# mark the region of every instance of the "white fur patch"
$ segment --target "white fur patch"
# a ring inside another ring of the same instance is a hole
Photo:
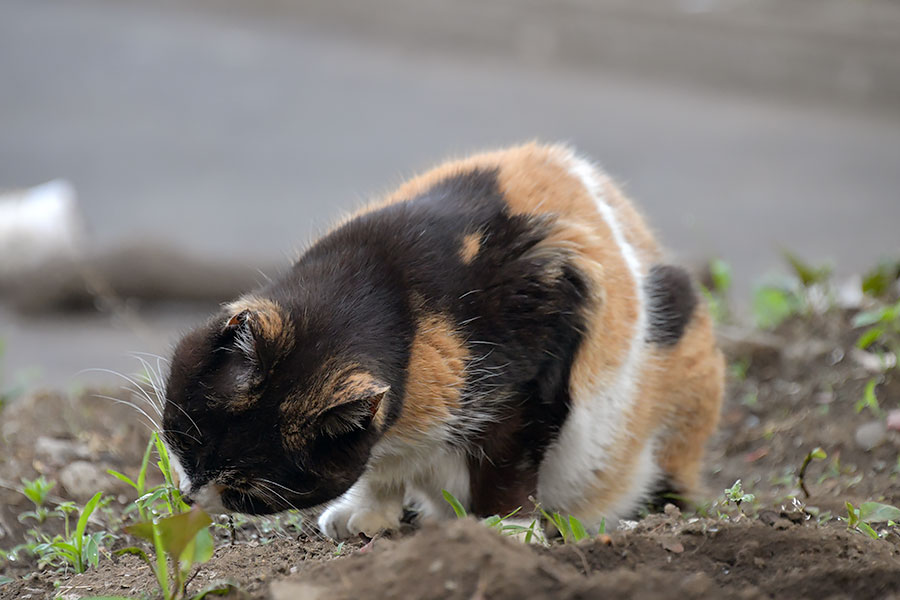
[[[629,289],[618,292],[630,294],[639,314],[631,335],[631,344],[625,360],[611,385],[594,389],[573,389],[572,411],[563,425],[558,439],[547,451],[540,467],[538,493],[540,501],[553,510],[565,510],[580,503],[586,491],[595,481],[594,472],[608,467],[611,445],[628,425],[624,420],[635,400],[638,378],[643,366],[647,328],[646,302],[643,278],[643,269],[637,253],[629,242],[613,208],[604,198],[602,186],[603,176],[589,162],[574,155],[571,150],[559,148],[560,157],[573,177],[577,178],[594,199],[599,213],[609,227],[627,265],[633,281]],[[635,474],[627,493],[610,510],[609,519],[630,511],[645,492],[644,488],[652,482],[647,465],[641,465],[648,475]],[[643,452],[641,460],[652,465],[654,459],[652,448]]]

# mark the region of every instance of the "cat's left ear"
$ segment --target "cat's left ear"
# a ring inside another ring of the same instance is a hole
[[[390,390],[389,385],[367,372],[357,372],[343,378],[333,390],[329,406],[322,415],[321,425],[327,434],[334,437],[347,433],[355,429],[365,428],[371,422],[379,426],[383,425],[386,414],[386,404],[384,400]]]
[[[232,337],[232,344],[248,358],[259,366],[267,368],[286,350],[290,347],[293,338],[289,321],[285,318],[283,310],[273,301],[263,298],[247,297],[227,305],[227,316],[222,327],[222,333]]]

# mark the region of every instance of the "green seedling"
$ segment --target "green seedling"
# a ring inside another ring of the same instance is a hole
[[[882,260],[877,266],[865,274],[862,280],[862,291],[867,294],[873,297],[878,297],[886,295],[890,290],[892,285],[900,278],[900,261]]]
[[[824,460],[828,457],[823,449],[819,447],[816,447],[806,455],[798,473],[798,483],[806,498],[810,498],[810,494],[805,484],[805,477],[806,471],[810,463],[814,460]]]
[[[532,539],[537,539],[543,542],[543,536],[538,530],[539,524],[537,519],[533,519],[528,526],[517,524],[507,523],[507,520],[513,517],[521,511],[523,507],[519,507],[514,510],[505,516],[495,515],[484,518],[482,523],[503,535],[523,535],[525,543],[531,543]],[[443,496],[453,510],[458,519],[462,519],[467,517],[467,512],[461,503],[453,494],[446,490],[442,490]]]
[[[7,576],[0,575],[0,587],[13,581],[15,581],[13,579]]]
[[[856,402],[855,407],[856,412],[860,413],[863,409],[868,408],[877,418],[882,418],[884,414],[879,404],[875,391],[878,381],[874,378],[868,381],[865,387],[862,397]]]
[[[800,313],[802,309],[802,302],[797,291],[788,285],[767,284],[756,288],[753,293],[752,308],[754,317],[757,327],[764,329],[773,329],[790,317]]]
[[[60,567],[72,567],[76,573],[82,573],[90,566],[96,566],[99,560],[100,549],[111,535],[104,531],[97,532],[90,534],[86,533],[87,524],[90,517],[101,501],[102,492],[97,492],[86,504],[81,512],[74,531],[70,531],[68,513],[64,511],[65,519],[65,535],[58,535],[34,547],[34,551],[40,558],[40,563]]]
[[[450,492],[446,490],[442,490],[442,494],[446,502],[450,505],[458,519],[462,519],[467,517],[467,512],[458,499]]]
[[[22,513],[18,517],[21,523],[28,518],[34,519],[37,523],[41,524],[45,522],[51,511],[45,506],[49,492],[55,487],[56,481],[48,480],[42,475],[33,480],[21,479],[23,486],[23,494],[35,505],[35,510]]]
[[[793,277],[787,279],[761,285],[754,289],[752,304],[753,313],[757,326],[763,329],[773,329],[792,316],[807,314],[819,308],[829,308],[833,302],[833,292],[830,282],[833,269],[829,266],[813,266],[803,261],[793,254],[786,251],[782,253],[793,272]]]
[[[848,529],[859,531],[874,539],[878,539],[879,535],[870,524],[873,523],[886,523],[893,528],[900,520],[900,509],[893,506],[874,502],[870,502],[862,503],[859,507],[855,507],[848,501],[846,505],[848,512],[848,516],[845,520],[848,524]]]
[[[567,518],[559,513],[549,513],[542,508],[538,508],[546,520],[553,525],[559,533],[562,538],[564,543],[569,543],[578,542],[589,537],[588,533],[580,521],[575,517],[571,515]]]
[[[166,600],[197,600],[211,594],[225,595],[235,588],[231,582],[219,582],[192,596],[187,596],[186,589],[190,574],[194,567],[206,562],[213,556],[214,544],[209,528],[212,523],[211,517],[200,509],[195,508],[187,512],[129,526],[125,528],[126,532],[152,542],[156,558],[152,560],[141,548],[131,547],[117,551],[117,554],[134,554],[146,562],[154,574],[160,587],[162,597]]]
[[[724,490],[724,497],[727,504],[735,504],[739,509],[743,503],[750,503],[754,501],[755,497],[753,494],[747,493],[743,490],[741,480],[739,479],[735,481],[732,487]]]
[[[728,263],[720,259],[712,259],[708,265],[712,286],[709,290],[705,286],[701,286],[701,292],[705,298],[711,314],[716,323],[729,322],[731,315],[728,306],[727,296],[732,284],[732,271]]]
[[[804,288],[809,288],[813,286],[827,283],[830,279],[834,269],[829,265],[814,266],[804,261],[794,254],[788,251],[783,251],[782,253],[785,259],[791,267],[797,277]]]
[[[873,352],[880,356],[885,368],[898,365],[896,358],[900,353],[900,301],[893,304],[858,313],[851,322],[855,328],[866,328],[857,340],[856,346],[861,349]],[[890,353],[894,355],[895,359],[889,363],[885,353]]]
[[[188,507],[183,501],[180,492],[175,485],[168,453],[158,434],[154,432],[148,441],[137,478],[133,480],[126,475],[110,469],[108,473],[132,487],[137,492],[137,500],[124,510],[126,514],[135,510],[139,513],[141,521],[148,521],[157,516],[178,514],[187,511]],[[148,489],[146,483],[147,476],[151,455],[155,448],[158,457],[157,466],[164,478],[164,483]]]

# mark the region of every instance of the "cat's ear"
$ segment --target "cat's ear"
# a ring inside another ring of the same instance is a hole
[[[279,305],[268,299],[249,297],[237,301],[226,306],[226,315],[222,327],[222,334],[226,337],[225,341],[242,354],[256,366],[268,368],[276,361],[279,355],[289,349],[293,339],[290,325]]]
[[[341,379],[332,393],[328,408],[322,413],[321,426],[327,436],[336,437],[358,429],[363,429],[373,422],[380,426],[384,421],[386,407],[384,400],[390,390],[389,385],[367,372],[356,372]]]

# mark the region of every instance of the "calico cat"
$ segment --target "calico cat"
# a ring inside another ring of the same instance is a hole
[[[704,445],[716,425],[723,391],[723,359],[716,348],[709,315],[684,269],[669,265],[639,213],[607,176],[565,147],[531,144],[448,163],[408,182],[388,197],[363,209],[314,243],[283,277],[231,303],[177,345],[167,384],[163,437],[176,461],[185,495],[208,510],[257,514],[325,507],[317,523],[333,539],[398,527],[405,504],[415,500],[423,517],[438,518],[453,515],[441,494],[446,488],[475,515],[503,514],[536,498],[547,509],[577,516],[586,526],[597,528],[603,520],[632,516],[661,491],[688,497],[697,490]]]

